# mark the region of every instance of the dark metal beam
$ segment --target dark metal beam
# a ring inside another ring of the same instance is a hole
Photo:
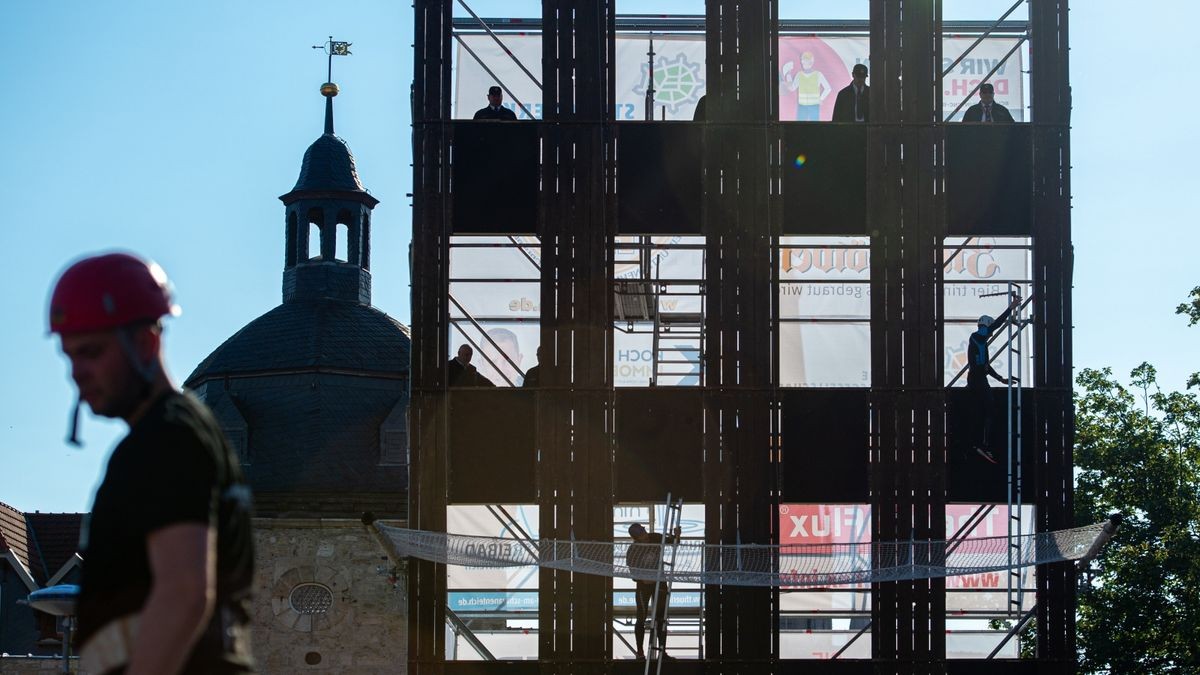
[[[616,33],[653,32],[657,34],[674,33],[705,33],[705,16],[697,15],[621,15],[616,17]],[[867,20],[839,20],[783,19],[778,22],[778,34],[782,36],[798,35],[869,34],[871,23]],[[536,33],[542,30],[542,20],[535,18],[482,17],[479,22],[469,17],[456,17],[453,22],[454,32],[464,34],[483,33],[480,21],[495,33]],[[944,37],[972,36],[983,34],[994,28],[990,35],[1007,37],[1025,34],[1030,24],[1025,21],[950,21],[942,23]]]

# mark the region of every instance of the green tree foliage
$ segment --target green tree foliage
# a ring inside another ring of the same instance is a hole
[[[1081,673],[1200,673],[1200,446],[1200,401],[1194,393],[1162,392],[1158,387],[1154,367],[1144,364],[1133,370],[1129,388],[1114,379],[1111,370],[1084,369],[1077,378],[1075,459],[1078,468],[1075,501],[1077,523],[1094,523],[1117,511],[1126,517],[1120,531],[1102,552],[1084,579],[1079,596],[1078,633]]]

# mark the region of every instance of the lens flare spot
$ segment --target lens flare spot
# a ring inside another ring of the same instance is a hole
[[[807,161],[807,156],[804,154],[800,154],[795,157],[794,164],[797,168],[802,168]]]

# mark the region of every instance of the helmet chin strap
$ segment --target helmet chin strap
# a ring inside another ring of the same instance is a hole
[[[81,399],[77,396],[70,419],[69,428],[69,434],[66,440],[67,443],[77,448],[82,448],[83,444],[79,437],[79,427],[80,417]]]
[[[159,369],[157,363],[154,359],[145,364],[140,358],[135,347],[132,335],[134,329],[130,327],[123,327],[117,330],[118,341],[128,360],[143,381],[142,393],[139,399],[144,398],[149,394],[150,386],[158,375]]]
[[[159,372],[159,367],[157,361],[153,360],[145,364],[138,356],[132,337],[132,327],[122,327],[116,331],[119,344],[128,361],[140,378],[139,394],[131,407],[135,409],[139,404],[151,396],[153,389],[152,385]],[[65,442],[80,449],[84,445],[79,436],[80,419],[82,400],[77,397],[70,419],[68,436]]]

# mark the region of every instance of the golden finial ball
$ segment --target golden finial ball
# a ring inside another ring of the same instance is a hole
[[[323,96],[328,97],[333,97],[338,95],[339,89],[335,83],[328,82],[321,85],[320,91]]]

